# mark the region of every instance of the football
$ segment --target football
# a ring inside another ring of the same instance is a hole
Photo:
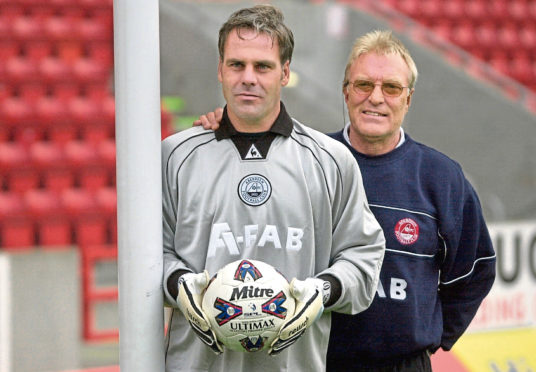
[[[219,341],[230,350],[246,352],[252,352],[267,350],[277,335],[281,326],[287,317],[293,316],[295,308],[295,300],[290,294],[288,280],[272,266],[261,261],[244,259],[229,264],[220,269],[211,280],[203,297],[202,306]]]

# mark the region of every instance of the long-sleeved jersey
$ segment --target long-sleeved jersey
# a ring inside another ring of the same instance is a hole
[[[387,154],[371,157],[359,153],[347,143],[342,131],[329,135],[345,144],[351,150],[360,167],[370,207],[383,229],[386,239],[386,252],[376,296],[371,306],[365,311],[355,316],[333,314],[329,353],[330,358],[344,357],[362,361],[365,365],[380,365],[420,351],[442,348],[448,351],[466,329],[493,283],[495,275],[495,255],[476,193],[463,174],[459,164],[437,151],[414,141],[408,136],[403,144]]]
[[[275,356],[269,356],[266,352],[244,353],[227,350],[218,357],[199,340],[177,307],[176,301],[164,286],[166,301],[175,308],[168,329],[166,371],[324,371],[330,327],[330,309],[346,313],[357,313],[367,308],[373,299],[385,250],[385,241],[382,230],[368,206],[358,166],[353,157],[342,144],[290,118],[281,103],[281,112],[270,131],[260,136],[238,134],[229,122],[226,113],[218,131],[206,131],[201,128],[192,128],[169,137],[162,143],[163,175],[164,285],[172,273],[181,269],[200,272],[206,269],[211,276],[224,265],[241,258],[257,259],[273,265],[289,279],[303,279],[324,274],[332,275],[341,283],[342,294],[293,346]]]

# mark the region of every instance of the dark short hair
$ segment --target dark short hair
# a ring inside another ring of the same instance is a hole
[[[294,39],[292,31],[283,23],[284,17],[281,11],[277,8],[271,5],[257,5],[253,7],[241,9],[233,13],[220,29],[218,45],[220,61],[224,59],[224,47],[228,36],[232,30],[237,29],[238,36],[240,37],[240,29],[248,29],[253,30],[258,33],[267,33],[273,40],[276,39],[278,43],[281,65],[287,61],[291,61],[294,45]]]

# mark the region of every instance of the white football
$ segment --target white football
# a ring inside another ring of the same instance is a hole
[[[289,317],[293,316],[295,308],[295,300],[290,294],[288,280],[272,266],[261,261],[244,259],[229,264],[220,269],[212,279],[203,297],[202,308],[207,315],[218,340],[228,348],[235,351],[252,352],[267,350],[276,337],[283,322]]]

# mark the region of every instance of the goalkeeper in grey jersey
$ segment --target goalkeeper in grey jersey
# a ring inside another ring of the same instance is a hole
[[[384,235],[368,206],[357,164],[344,145],[292,119],[280,99],[281,88],[288,83],[293,45],[293,34],[283,23],[283,15],[273,6],[260,5],[235,12],[220,29],[218,77],[227,103],[219,130],[214,131],[192,128],[167,138],[162,144],[163,168],[164,288],[166,300],[174,309],[169,325],[166,353],[166,371],[324,371],[330,329],[330,311],[354,314],[366,309],[374,298],[385,249]],[[271,264],[292,281],[290,290],[296,301],[296,312],[283,326],[267,352],[247,353],[224,350],[216,338],[199,303],[210,276],[226,264],[243,258],[260,260]]]

